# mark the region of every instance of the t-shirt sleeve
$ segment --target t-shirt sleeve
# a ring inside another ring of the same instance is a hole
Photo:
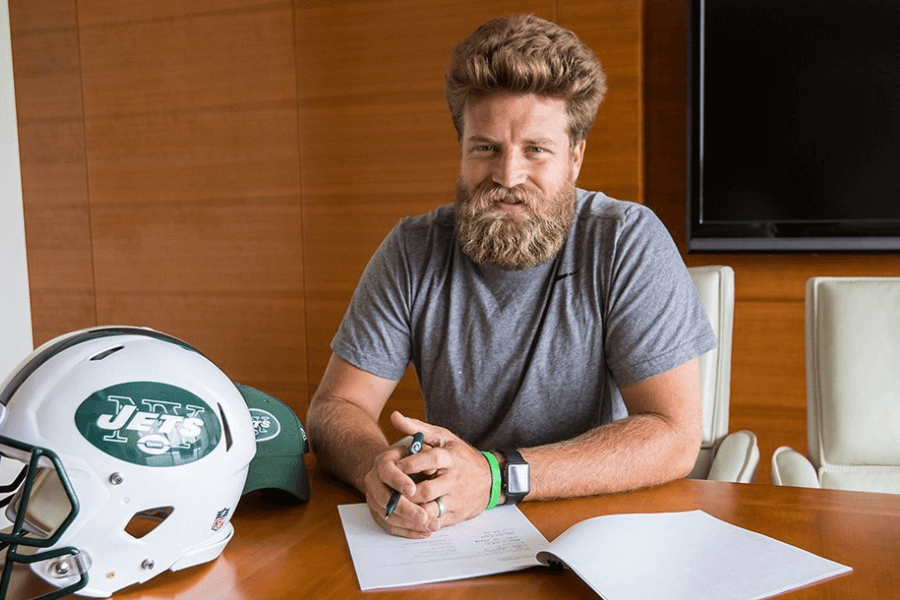
[[[409,301],[410,280],[403,240],[403,221],[397,224],[383,241],[366,266],[337,332],[331,343],[332,350],[344,360],[365,371],[386,379],[399,380],[403,375],[410,360],[410,334]]]
[[[652,211],[636,204],[626,215],[616,239],[609,284],[610,290],[606,319],[607,329],[605,342],[608,365],[619,386],[627,386],[672,369],[716,347],[717,342],[693,281],[669,232]]]

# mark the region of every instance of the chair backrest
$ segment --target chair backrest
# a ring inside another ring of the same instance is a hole
[[[881,492],[900,493],[900,278],[875,277],[871,278],[818,277],[808,280],[806,290],[806,359],[808,455],[818,472],[822,487]]]
[[[688,268],[719,343],[717,348],[702,355],[699,360],[701,382],[703,423],[701,449],[693,471],[688,477],[704,479],[707,475],[719,444],[728,433],[729,415],[732,340],[734,309],[734,272],[729,266],[705,266]]]

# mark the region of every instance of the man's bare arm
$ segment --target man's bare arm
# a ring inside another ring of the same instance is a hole
[[[702,419],[698,359],[636,384],[622,389],[623,398],[629,411],[629,417],[594,429],[572,440],[520,450],[531,466],[531,492],[526,499],[533,500],[611,493],[652,486],[685,476],[691,470],[698,455],[701,437]]]
[[[372,464],[373,457],[387,449],[389,444],[378,424],[379,415],[398,382],[381,378],[360,370],[336,355],[332,354],[320,385],[312,398],[307,416],[307,423],[311,445],[321,467],[365,494],[366,490],[364,479]]]
[[[392,533],[409,537],[426,537],[440,525],[423,507],[410,500],[416,492],[416,482],[400,467],[407,450],[401,446],[390,446],[378,423],[379,416],[397,383],[360,370],[333,353],[323,379],[311,402],[307,417],[311,445],[321,467],[340,479],[354,486],[363,494],[376,521]],[[394,489],[400,491],[403,497],[388,521],[384,518],[386,506]]]

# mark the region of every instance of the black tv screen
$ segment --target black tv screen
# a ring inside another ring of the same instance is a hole
[[[689,0],[689,12],[687,233],[689,252],[751,251],[774,252],[900,252],[900,0]]]

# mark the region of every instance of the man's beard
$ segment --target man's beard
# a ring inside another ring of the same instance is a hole
[[[470,193],[460,181],[457,185],[455,208],[458,239],[464,252],[476,263],[511,270],[529,269],[544,263],[553,258],[563,245],[574,217],[576,193],[574,181],[568,181],[547,196],[528,186],[505,187],[487,180]],[[509,214],[496,204],[504,200],[508,202],[521,202],[526,209],[516,214]]]

